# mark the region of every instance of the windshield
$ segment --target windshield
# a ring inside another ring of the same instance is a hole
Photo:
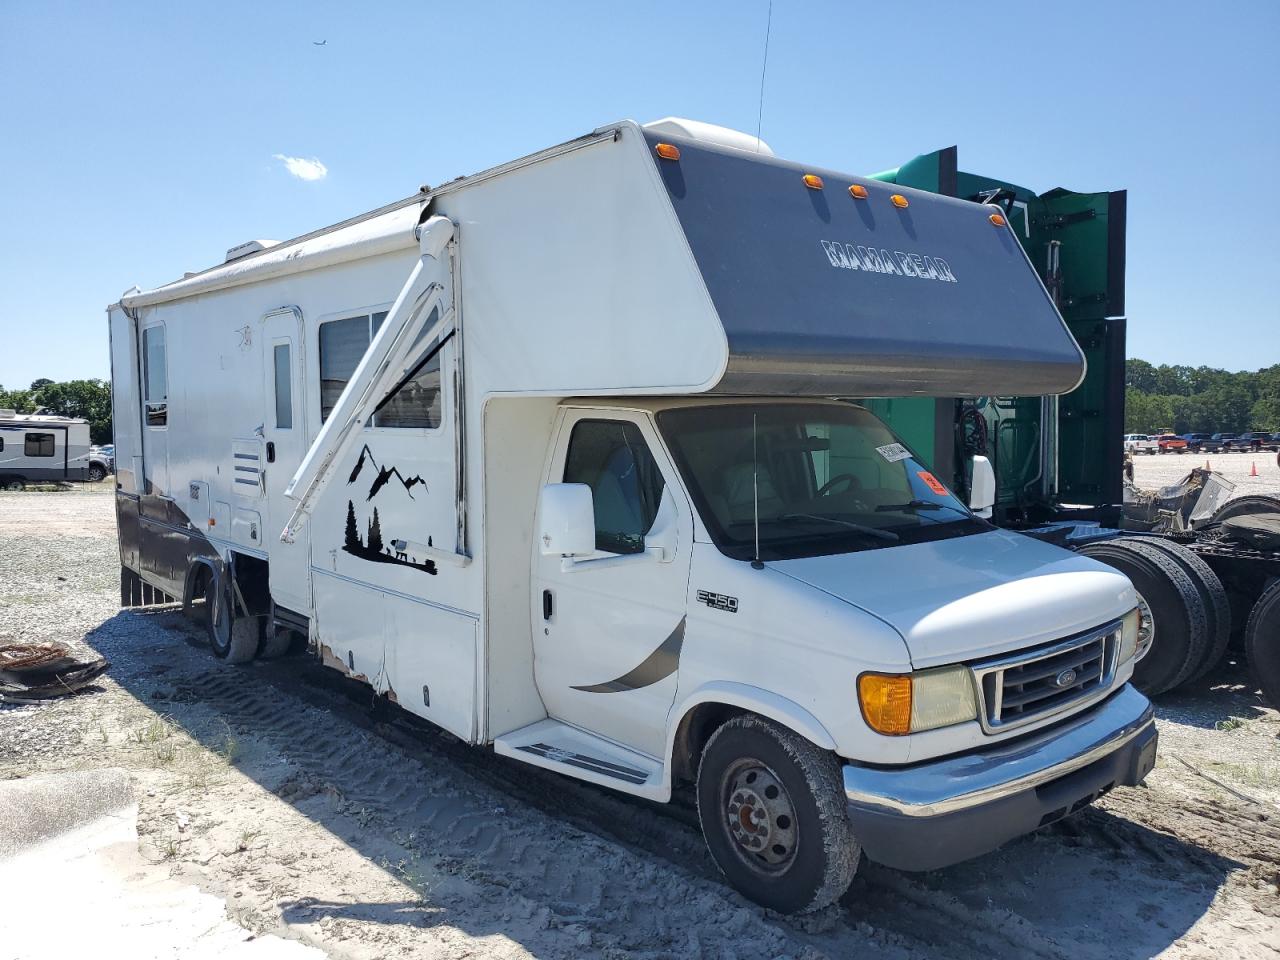
[[[873,549],[965,535],[992,529],[950,493],[878,419],[863,408],[850,404],[781,404],[766,403],[680,408],[659,413],[657,420],[712,538],[725,555],[744,560],[754,559],[758,502],[759,559],[778,560]]]

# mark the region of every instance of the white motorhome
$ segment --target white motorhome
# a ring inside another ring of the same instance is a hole
[[[680,783],[694,783],[707,844],[729,880],[754,900],[788,912],[821,907],[845,891],[861,854],[900,869],[929,869],[977,855],[1078,809],[1115,785],[1140,783],[1155,761],[1151,705],[1129,685],[1140,629],[1135,593],[1123,575],[1084,557],[988,525],[989,475],[976,463],[974,510],[852,397],[1061,394],[1080,382],[1084,358],[996,209],[781,160],[751,136],[671,118],[644,126],[625,121],[289,242],[233,248],[226,263],[148,292],[133,290],[110,308],[123,603],[204,603],[213,652],[233,662],[279,652],[298,631],[322,660],[476,746],[637,796],[666,802]]]
[[[85,420],[42,414],[19,414],[10,409],[0,410],[0,489],[21,490],[26,484],[90,480],[96,482],[106,476],[105,460],[91,457],[89,423]]]

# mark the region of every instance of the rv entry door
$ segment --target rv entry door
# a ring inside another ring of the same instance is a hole
[[[260,340],[262,346],[265,406],[263,427],[267,530],[277,530],[283,527],[291,512],[291,505],[283,493],[308,446],[306,426],[302,316],[297,307],[286,307],[263,316]],[[281,543],[275,538],[268,538],[270,554],[270,591],[276,603],[301,613],[311,612],[309,584],[310,550],[310,531],[305,529],[290,543]]]

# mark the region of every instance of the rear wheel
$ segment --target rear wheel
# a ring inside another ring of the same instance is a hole
[[[1150,648],[1134,667],[1133,684],[1145,693],[1155,695],[1168,691],[1186,680],[1201,663],[1209,643],[1208,620],[1204,602],[1194,582],[1177,562],[1150,545],[1129,540],[1114,540],[1087,544],[1079,552],[1117,569],[1129,578],[1138,594],[1148,622],[1143,625],[1150,631]]]
[[[26,486],[22,478],[9,478],[3,482],[3,487],[5,490],[15,492],[24,490]]]
[[[1213,514],[1208,522],[1212,524],[1234,517],[1259,513],[1280,513],[1280,497],[1264,494],[1256,494],[1237,497],[1220,506]]]
[[[1280,581],[1273,584],[1264,592],[1253,607],[1245,629],[1245,648],[1249,666],[1265,697],[1273,707],[1280,707]]]
[[[714,860],[731,884],[752,901],[784,913],[810,912],[831,904],[845,892],[853,878],[861,851],[847,818],[838,759],[792,731],[752,714],[729,720],[712,735],[703,752],[697,775],[698,810],[704,836]]]
[[[1201,678],[1218,665],[1231,639],[1233,621],[1231,604],[1222,581],[1208,564],[1188,548],[1174,542],[1156,537],[1126,539],[1120,542],[1136,542],[1161,551],[1180,566],[1193,581],[1205,607],[1209,640],[1202,661],[1184,682],[1191,682]]]
[[[220,602],[215,601],[220,586],[216,578],[210,577],[205,584],[205,622],[211,648],[216,656],[230,663],[244,663],[253,659],[257,654],[263,626],[263,617],[235,616],[230,587],[222,587]]]

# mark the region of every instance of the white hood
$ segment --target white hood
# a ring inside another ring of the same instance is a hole
[[[988,656],[1069,636],[1118,618],[1137,604],[1129,579],[1113,569],[1088,558],[1020,534],[1001,530],[959,538],[859,552],[769,563],[770,567],[869,612],[895,628],[905,639],[914,669]]]

